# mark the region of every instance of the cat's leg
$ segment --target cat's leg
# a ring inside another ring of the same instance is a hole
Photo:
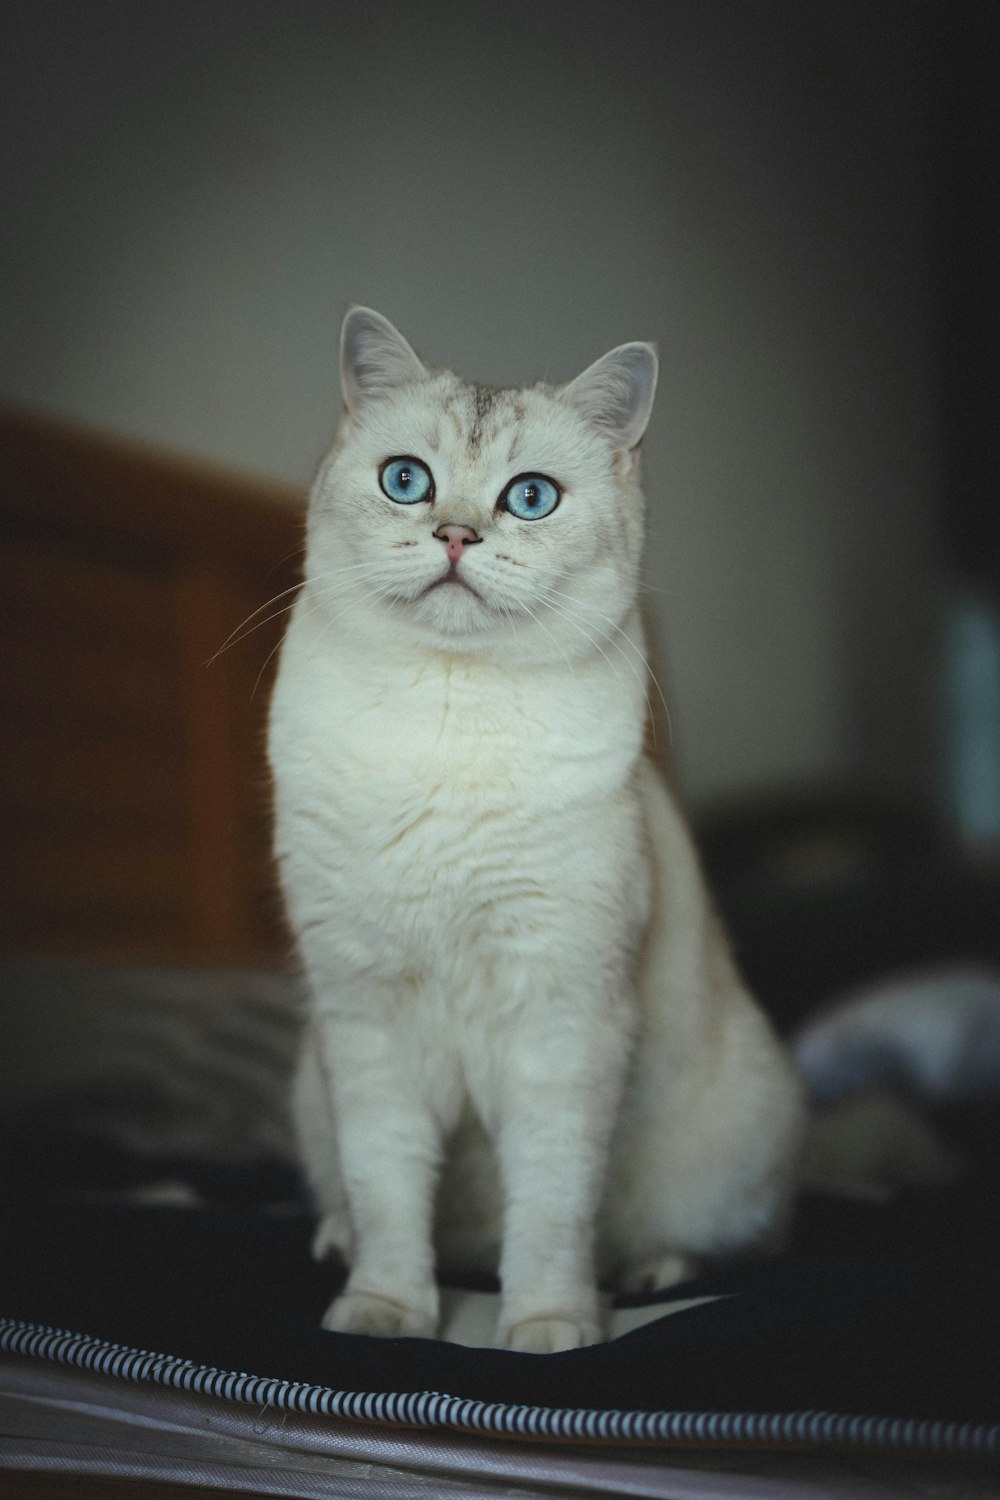
[[[545,1107],[539,1100],[538,1106],[527,1109],[519,1125],[510,1124],[503,1132],[503,1150],[509,1183],[500,1267],[502,1301],[498,1332],[499,1346],[524,1352],[543,1353],[559,1352],[598,1342],[604,1337],[594,1276],[591,1220],[597,1195],[591,1186],[592,1164],[570,1159],[562,1140],[550,1139],[544,1127]],[[530,1189],[518,1186],[519,1181],[532,1183]]]
[[[658,1291],[697,1274],[706,1261],[763,1250],[779,1245],[793,1196],[803,1116],[800,1084],[762,1015],[736,991],[727,999],[709,996],[702,1003],[715,1011],[715,1026],[705,1030],[712,1047],[698,1047],[657,1025],[644,1028],[613,1148],[601,1228],[601,1261],[622,1291]]]
[[[352,1257],[352,1236],[349,1211],[340,1165],[330,1077],[323,1061],[320,1031],[314,1017],[310,1017],[304,1032],[292,1086],[291,1111],[300,1160],[320,1219],[312,1243],[312,1254],[318,1260],[333,1256],[349,1264]]]
[[[577,993],[569,1004],[537,996],[530,1025],[521,1027],[506,1063],[501,1109],[496,1134],[504,1198],[504,1216],[500,1271],[502,1295],[498,1340],[502,1346],[526,1352],[555,1352],[598,1342],[603,1336],[594,1265],[595,1224],[603,1188],[610,1140],[624,1076],[629,1027],[620,1012],[612,1022],[599,998],[590,1009],[601,1015],[588,1025],[586,1002]]]
[[[618,1290],[631,1294],[650,1294],[668,1289],[698,1275],[701,1262],[694,1256],[678,1252],[662,1251],[650,1255],[627,1266],[616,1278]]]
[[[441,1129],[400,1063],[396,1041],[378,1015],[377,1004],[366,1014],[319,1015],[318,1027],[333,1094],[340,1168],[350,1209],[352,1232],[351,1267],[346,1285],[322,1319],[322,1326],[333,1331],[394,1336],[432,1336],[437,1332],[439,1309],[431,1237],[433,1199],[442,1153]]]
[[[637,974],[640,1026],[634,1065],[616,1131],[601,1227],[601,1263],[627,1288],[652,1281],[659,1287],[705,1261],[766,1246],[781,1232],[794,1192],[804,1116],[801,1086],[791,1060],[745,986],[705,890],[694,847],[678,808],[648,761],[640,779],[653,870],[653,901]]]

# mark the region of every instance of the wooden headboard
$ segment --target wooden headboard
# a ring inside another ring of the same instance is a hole
[[[275,657],[291,593],[247,619],[297,582],[301,560],[303,497],[293,492],[21,412],[0,411],[0,901],[0,948],[3,952],[219,962],[278,958],[287,947],[269,856],[269,795],[262,731]],[[244,620],[256,629],[210,660]]]

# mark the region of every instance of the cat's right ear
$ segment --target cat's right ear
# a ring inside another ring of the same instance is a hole
[[[646,342],[631,342],[614,349],[597,361],[563,389],[562,396],[582,413],[611,443],[616,452],[627,453],[641,441],[650,417],[657,382],[658,362],[655,346]]]
[[[388,320],[372,309],[353,305],[348,311],[342,325],[340,355],[341,383],[345,405],[350,412],[356,412],[367,400],[387,394],[398,387],[419,382],[427,377],[428,371],[409,344]]]

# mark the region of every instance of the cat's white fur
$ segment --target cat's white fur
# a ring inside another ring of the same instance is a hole
[[[321,1214],[316,1250],[343,1252],[351,1273],[324,1322],[331,1330],[431,1336],[439,1322],[435,1264],[499,1269],[503,1295],[498,1341],[516,1349],[546,1352],[599,1339],[597,1275],[636,1285],[675,1281],[697,1259],[762,1244],[783,1225],[803,1126],[798,1076],[732,964],[680,813],[643,748],[646,684],[636,592],[644,538],[637,449],[651,410],[657,367],[653,346],[634,342],[611,352],[568,386],[494,391],[427,369],[391,323],[358,307],[345,318],[341,357],[345,415],[311,494],[305,584],[293,610],[273,700],[269,742],[276,789],[276,845],[288,907],[312,994],[312,1011],[295,1092],[300,1141]],[[545,519],[520,520],[497,504],[509,480],[528,471],[556,479],[563,499]],[[419,458],[435,477],[434,500],[398,505],[380,490],[379,466],[397,454]]]

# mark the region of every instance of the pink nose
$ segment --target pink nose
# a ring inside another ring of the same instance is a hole
[[[457,565],[463,553],[464,547],[482,541],[475,530],[467,526],[454,524],[442,524],[433,533],[435,537],[445,542],[449,561],[453,567]]]

